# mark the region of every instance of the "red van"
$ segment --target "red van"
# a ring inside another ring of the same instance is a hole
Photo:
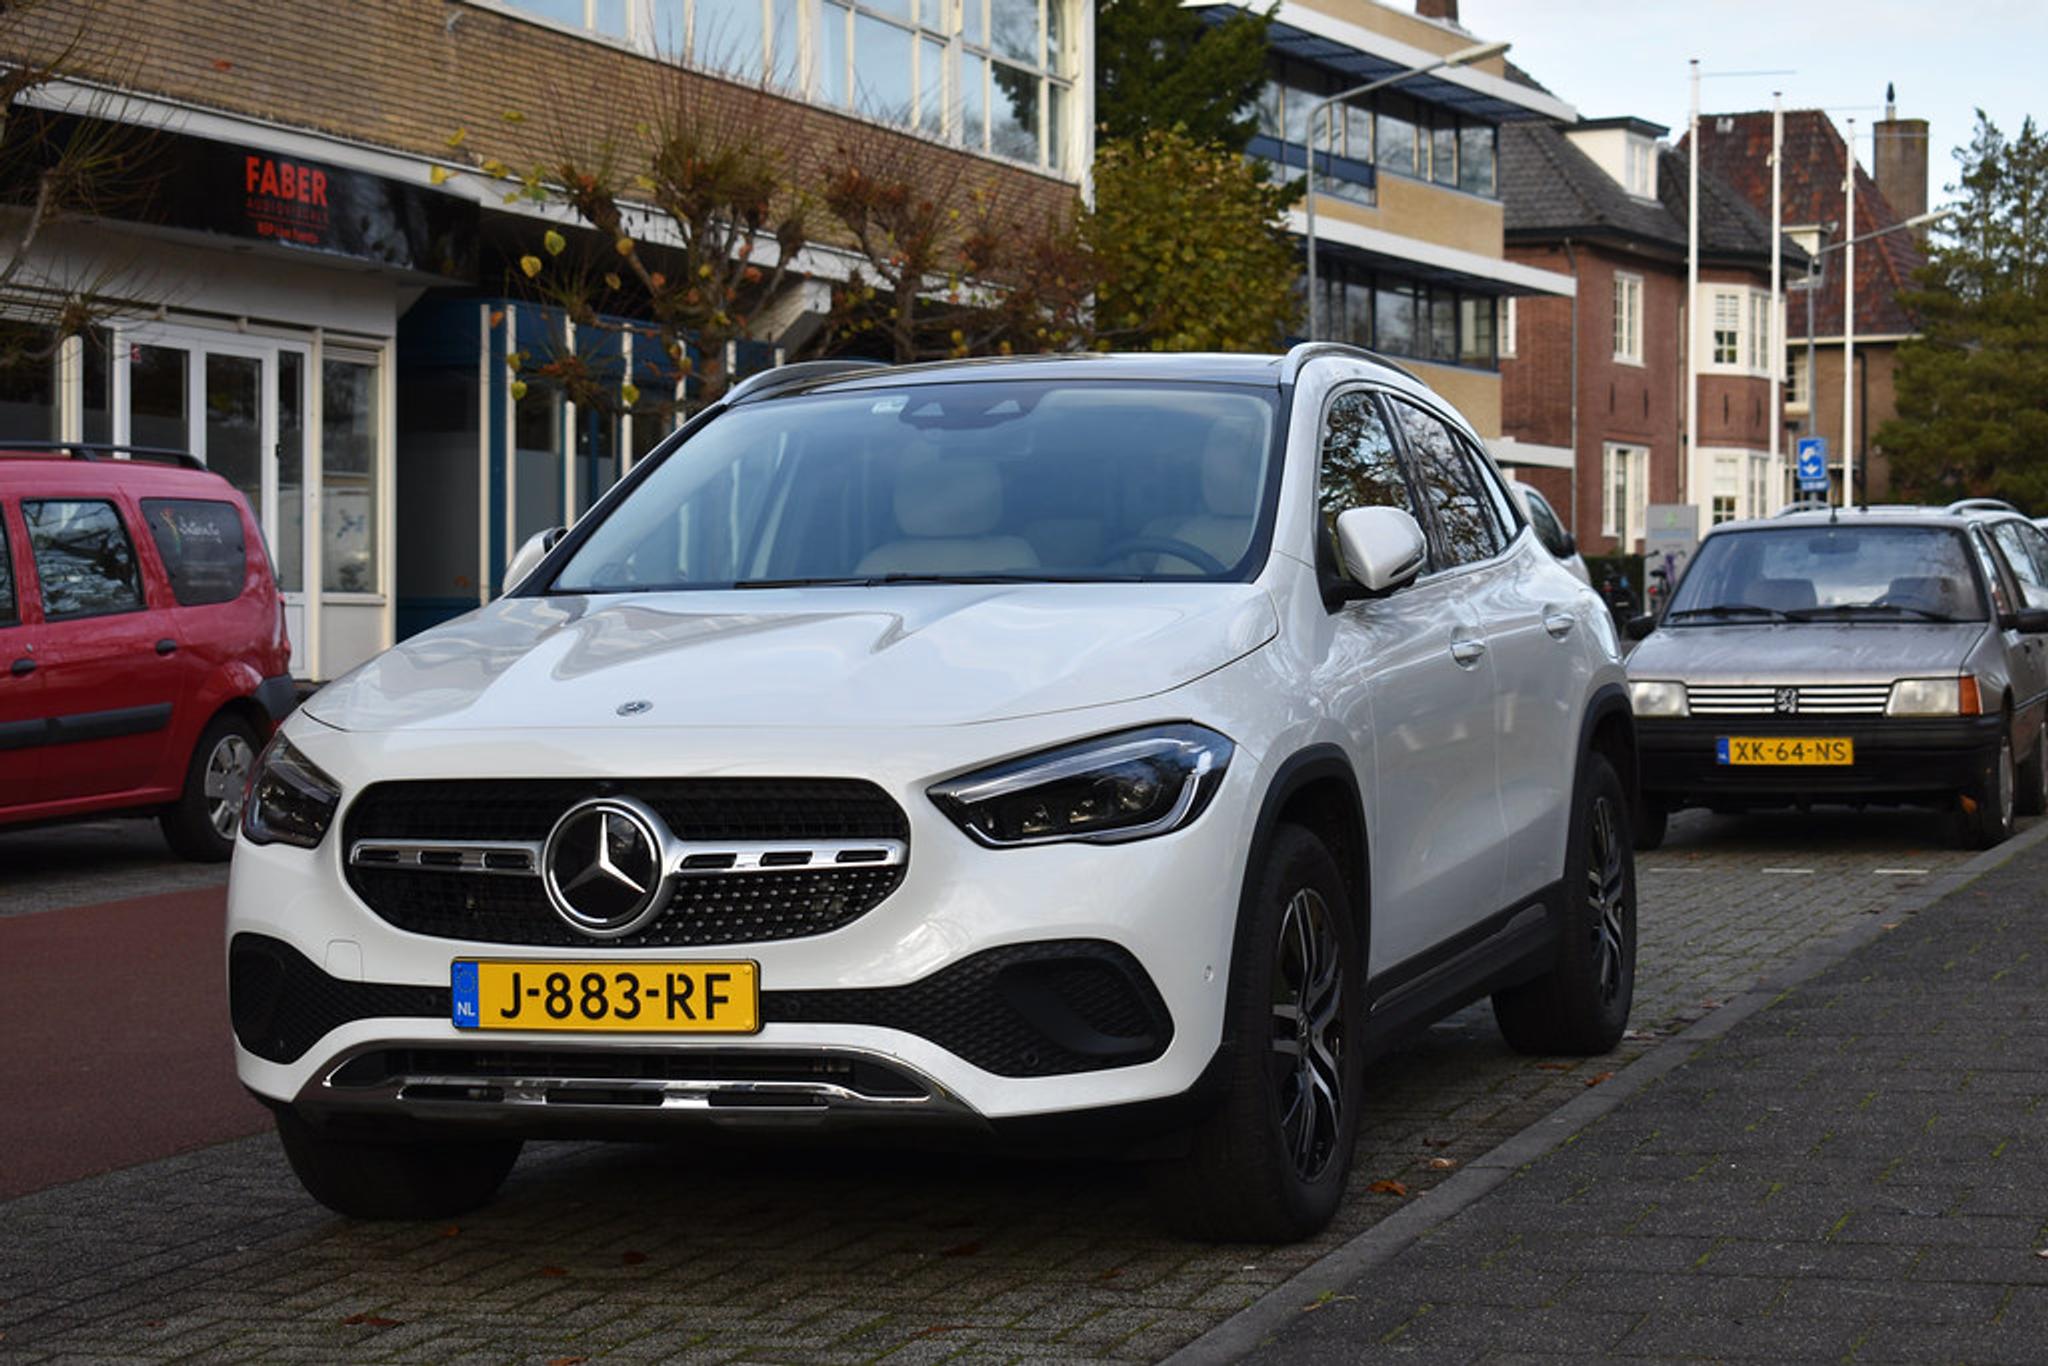
[[[19,451],[0,446],[0,827],[114,812],[155,812],[173,849],[190,859],[223,860],[231,853],[246,779],[259,749],[295,701],[282,604],[259,530],[241,493],[189,455],[153,452],[117,459],[107,446]]]

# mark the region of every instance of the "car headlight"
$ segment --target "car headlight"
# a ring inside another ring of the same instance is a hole
[[[1684,683],[1671,681],[1645,681],[1631,680],[1629,684],[1632,710],[1637,717],[1689,717],[1689,704]]]
[[[1036,754],[962,776],[931,787],[927,795],[961,828],[983,845],[1005,847],[1064,841],[1111,843],[1147,838],[1185,827],[1201,814],[1219,786],[1235,748],[1228,738],[1204,727],[1182,723],[1110,735]]]
[[[1957,677],[1909,679],[1898,680],[1891,686],[1885,713],[1890,716],[1952,716],[1981,714],[1981,703],[1977,680],[1972,676]]]
[[[318,845],[332,821],[340,798],[340,786],[279,734],[265,749],[256,765],[242,810],[242,833],[254,844],[280,843],[309,849]]]

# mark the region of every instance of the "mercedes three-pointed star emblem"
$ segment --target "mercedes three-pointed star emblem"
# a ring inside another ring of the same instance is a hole
[[[665,829],[656,813],[628,798],[589,799],[566,810],[551,830],[542,852],[543,885],[549,901],[566,924],[593,938],[616,938],[633,933],[657,916],[670,896],[664,866]]]

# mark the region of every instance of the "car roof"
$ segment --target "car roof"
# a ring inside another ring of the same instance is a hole
[[[1365,367],[1394,387],[1433,393],[1410,373],[1374,353],[1343,344],[1306,342],[1283,354],[1189,352],[1177,353],[1084,352],[1003,357],[980,357],[899,365],[847,362],[802,364],[764,372],[736,385],[731,400],[736,403],[783,397],[895,387],[904,383],[937,383],[1000,380],[1036,381],[1084,378],[1089,380],[1185,382],[1277,387],[1291,382],[1309,364],[1332,361]]]
[[[217,499],[236,490],[222,475],[214,471],[121,458],[78,458],[55,452],[13,449],[0,441],[0,492],[108,492],[125,489],[138,495],[205,496]]]

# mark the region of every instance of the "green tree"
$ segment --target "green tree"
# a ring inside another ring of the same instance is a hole
[[[1102,0],[1096,20],[1097,64],[1097,114],[1104,140],[1132,139],[1152,130],[1180,127],[1194,140],[1242,152],[1256,127],[1254,108],[1268,76],[1267,33],[1273,12],[1233,11],[1216,23],[1175,0]]]
[[[1273,350],[1298,317],[1298,252],[1280,222],[1293,191],[1265,182],[1262,171],[1234,152],[1197,142],[1181,129],[1165,129],[1099,147],[1095,165],[1096,205],[1081,221],[1080,237],[1091,255],[1096,282],[1096,344],[1130,349],[1254,351]]]
[[[1956,153],[1961,180],[1947,189],[1959,202],[1938,231],[1918,289],[1902,299],[1918,320],[1919,336],[1901,346],[1897,376],[1898,415],[1878,432],[1878,442],[1890,456],[1894,485],[1910,496],[1938,501],[1964,496],[1998,496],[2038,511],[2048,510],[2048,139],[2031,118],[2009,139],[1979,110],[1972,144]]]

